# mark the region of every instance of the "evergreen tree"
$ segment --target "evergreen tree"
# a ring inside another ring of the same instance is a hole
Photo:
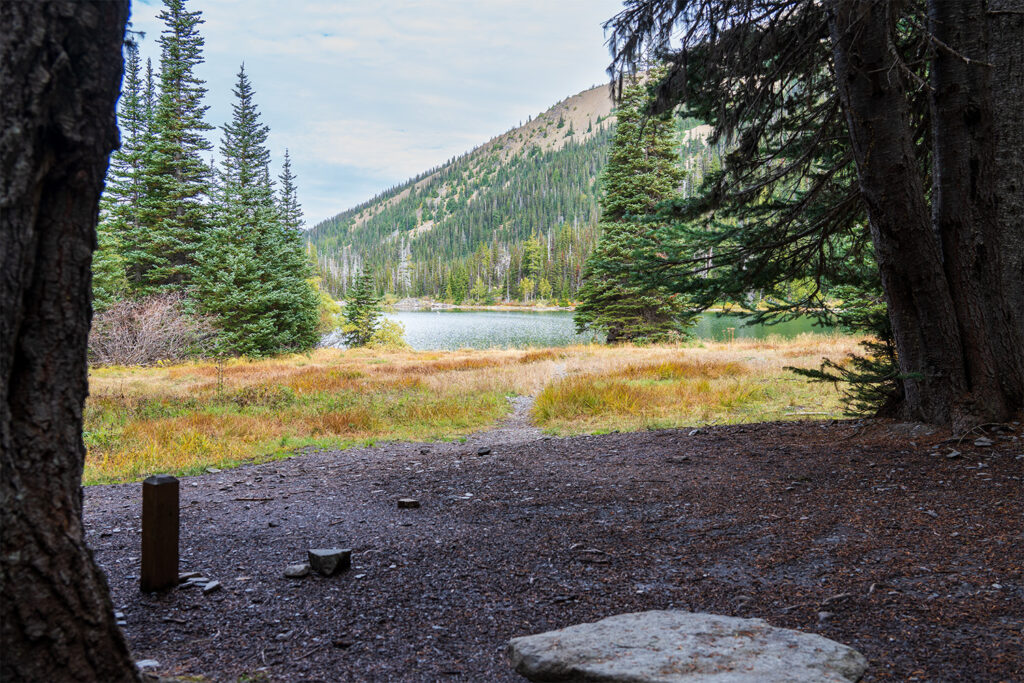
[[[266,145],[269,128],[260,122],[252,88],[243,66],[238,74],[232,120],[222,127],[221,161],[213,204],[213,228],[208,234],[196,274],[196,305],[203,312],[215,316],[220,345],[225,351],[250,356],[262,356],[286,351],[310,348],[318,341],[319,296],[309,281],[311,273],[296,222],[301,220],[301,211],[295,197],[294,177],[288,168],[289,182],[288,197],[291,225],[287,225],[276,203],[269,174],[270,155]]]
[[[117,119],[121,135],[121,145],[111,156],[100,206],[100,222],[97,228],[98,244],[93,256],[93,305],[96,310],[102,310],[125,295],[127,287],[122,247],[125,236],[139,227],[141,198],[140,177],[143,162],[148,125],[145,112],[145,94],[141,77],[141,62],[137,44],[126,44],[127,56]]]
[[[638,247],[655,248],[660,223],[650,218],[659,204],[676,197],[683,174],[679,168],[673,122],[670,115],[647,116],[648,95],[643,83],[633,83],[625,89],[617,113],[618,123],[603,176],[604,192],[600,202],[602,236],[596,248],[586,261],[575,320],[578,331],[594,329],[605,332],[608,343],[664,341],[680,334],[690,322],[680,299],[663,285],[655,282],[638,282],[635,273]]]
[[[207,185],[209,171],[200,154],[211,148],[202,132],[212,129],[203,119],[208,108],[201,103],[206,92],[205,83],[194,74],[195,68],[203,62],[202,51],[204,41],[197,28],[203,22],[200,12],[186,11],[185,0],[164,0],[165,9],[158,15],[165,25],[158,42],[161,48],[159,93],[153,107],[151,132],[145,152],[142,176],[143,197],[139,227],[128,234],[125,246],[129,280],[137,290],[144,294],[167,288],[181,288],[190,282],[194,260],[208,228]]]
[[[659,107],[671,107],[682,101],[716,111],[715,135],[739,139],[717,187],[704,195],[710,213],[729,196],[754,198],[767,191],[778,202],[765,230],[741,231],[732,239],[740,246],[717,254],[709,268],[733,262],[754,273],[764,263],[772,276],[794,271],[817,276],[848,260],[848,245],[867,244],[882,284],[902,387],[889,412],[900,419],[950,425],[955,432],[1011,419],[1024,408],[1024,289],[1020,265],[1024,242],[1024,203],[1017,201],[1024,174],[1012,141],[1020,140],[1024,63],[1020,59],[1020,19],[1011,12],[986,13],[984,2],[865,3],[856,1],[766,3],[633,1],[609,23],[616,73],[629,68],[653,48],[666,55],[674,67],[657,86]],[[666,253],[665,266],[691,264],[684,258]],[[693,269],[683,269],[679,279],[689,279]]]
[[[374,292],[372,276],[368,271],[363,271],[356,279],[347,297],[344,311],[343,340],[350,347],[365,346],[371,339],[379,326],[382,313],[380,298]]]
[[[277,202],[282,225],[299,234],[304,226],[304,220],[302,210],[297,198],[296,178],[292,170],[289,150],[285,149],[282,172],[279,177],[280,183],[280,190]]]

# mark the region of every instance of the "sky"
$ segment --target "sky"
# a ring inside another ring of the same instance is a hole
[[[289,150],[298,179],[299,195],[309,226],[371,198],[375,194],[481,144],[565,98],[608,79],[605,70],[610,60],[601,24],[622,8],[619,0],[243,0],[187,0],[186,8],[203,12],[204,62],[196,72],[207,84],[207,123],[219,127],[228,120],[239,66],[244,62],[264,122],[271,128],[269,141],[276,177],[285,148]],[[139,42],[143,60],[152,58],[155,70],[159,64],[160,0],[133,1],[132,29],[146,34]],[[215,148],[219,145],[220,129],[209,132]]]

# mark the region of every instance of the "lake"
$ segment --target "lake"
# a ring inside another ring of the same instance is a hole
[[[385,317],[399,322],[405,326],[407,341],[415,350],[501,347],[508,348],[563,346],[600,340],[600,336],[591,333],[576,335],[572,311],[529,312],[517,311],[448,311],[398,311],[385,313]],[[701,316],[693,332],[697,338],[719,341],[728,340],[732,334],[737,338],[761,338],[771,335],[790,337],[807,332],[822,332],[822,328],[813,326],[811,319],[806,318],[771,326],[745,326],[740,316],[706,313]],[[327,339],[327,345],[342,346]]]

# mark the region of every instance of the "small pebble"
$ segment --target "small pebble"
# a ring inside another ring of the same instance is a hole
[[[287,567],[284,572],[284,576],[287,578],[302,578],[308,576],[310,572],[310,565],[307,563],[302,563],[300,564],[294,564]]]
[[[407,498],[402,498],[397,501],[398,508],[403,509],[412,509],[420,507],[420,503],[417,499]]]
[[[218,581],[214,580],[206,584],[202,589],[203,593],[211,593],[218,590],[222,589],[222,584]]]
[[[491,453],[491,448],[487,446],[481,446],[477,451],[477,455],[483,456]]]
[[[145,659],[136,661],[136,665],[140,670],[154,668],[159,668],[161,664],[157,661],[152,659]]]

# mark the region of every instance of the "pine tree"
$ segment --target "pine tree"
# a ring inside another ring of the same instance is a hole
[[[264,356],[284,351],[310,348],[318,341],[319,297],[309,281],[311,273],[296,221],[301,222],[301,211],[295,197],[294,177],[288,169],[290,188],[287,192],[290,213],[287,224],[276,203],[269,174],[270,155],[266,145],[269,128],[260,122],[252,88],[243,66],[238,74],[232,120],[222,127],[221,158],[213,205],[213,228],[208,234],[196,274],[196,305],[202,312],[215,316],[221,348],[226,352],[252,356]]]
[[[93,255],[93,304],[95,310],[101,311],[126,294],[127,284],[122,246],[127,235],[139,227],[141,195],[140,178],[143,161],[148,124],[146,120],[143,84],[141,78],[141,62],[137,44],[126,44],[127,56],[117,119],[121,135],[121,147],[112,154],[100,207],[100,222],[97,228],[98,246]]]
[[[673,123],[670,115],[650,116],[646,114],[648,95],[643,83],[633,83],[625,89],[617,114],[618,123],[603,176],[604,193],[600,200],[602,238],[586,262],[575,320],[578,331],[594,329],[605,332],[608,343],[664,341],[680,334],[690,322],[680,299],[665,287],[656,283],[638,282],[634,272],[637,261],[636,249],[657,247],[656,234],[661,225],[650,218],[659,204],[676,196],[682,177],[679,167]]]
[[[352,347],[365,346],[373,336],[379,325],[382,313],[380,303],[380,299],[374,292],[372,276],[369,272],[364,270],[356,279],[347,297],[344,312],[343,339],[347,346]]]
[[[203,62],[202,51],[204,41],[197,28],[202,23],[201,12],[186,11],[185,0],[164,0],[165,9],[158,15],[165,25],[158,42],[161,48],[159,93],[153,106],[150,135],[145,151],[142,181],[144,198],[139,229],[131,232],[125,246],[129,280],[139,292],[145,294],[168,288],[180,288],[190,283],[194,260],[208,228],[207,185],[209,171],[200,154],[211,147],[202,132],[212,129],[203,119],[208,108],[201,103],[206,92],[205,83],[194,74],[195,68]]]
[[[280,190],[278,198],[278,209],[282,223],[285,227],[300,234],[304,224],[303,214],[297,198],[296,178],[292,170],[289,150],[286,148],[280,178]]]

